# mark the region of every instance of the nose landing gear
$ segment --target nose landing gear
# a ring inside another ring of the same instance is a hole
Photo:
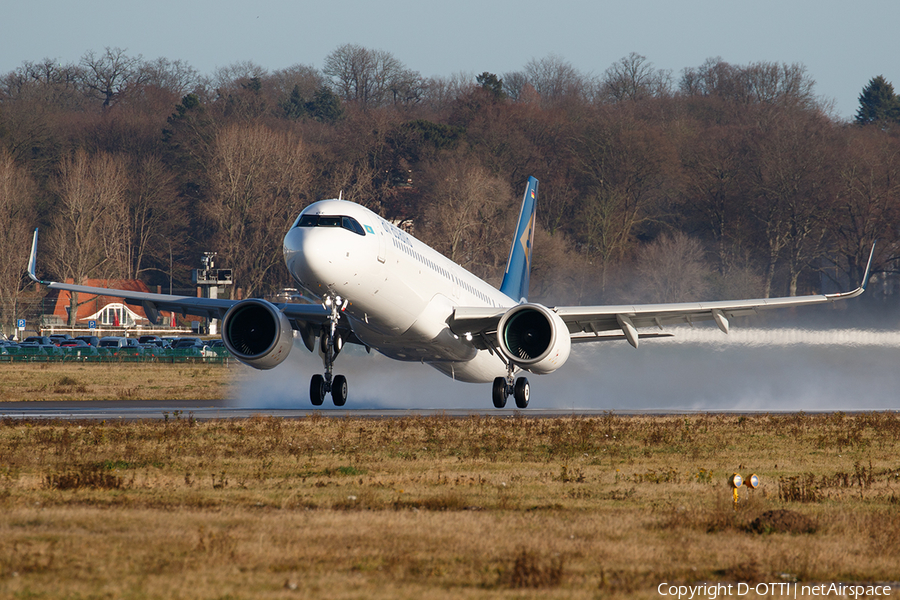
[[[321,406],[327,394],[331,393],[334,405],[339,407],[345,405],[348,395],[348,385],[347,378],[342,375],[333,376],[333,363],[343,346],[343,339],[337,329],[341,313],[349,303],[348,299],[343,299],[339,296],[335,297],[327,296],[324,303],[326,308],[330,308],[331,312],[328,318],[329,324],[322,328],[320,343],[320,353],[322,357],[325,371],[324,375],[317,374],[312,377],[310,383],[310,401],[315,406]]]

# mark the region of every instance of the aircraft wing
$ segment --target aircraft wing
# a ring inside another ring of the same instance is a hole
[[[664,325],[689,324],[700,321],[715,321],[721,331],[728,333],[731,318],[756,314],[762,310],[803,306],[833,302],[857,297],[864,292],[874,254],[874,245],[860,286],[852,291],[839,293],[777,298],[699,302],[632,305],[588,306],[562,306],[550,308],[563,320],[574,342],[602,341],[627,339],[632,346],[637,347],[640,339],[652,337],[669,337],[664,333],[638,333],[637,328],[655,327],[662,331]],[[477,346],[483,349],[494,349],[499,321],[508,308],[491,308],[461,307],[456,309],[449,321],[450,329],[458,334],[471,335]]]
[[[222,319],[228,310],[240,301],[225,299],[217,299],[163,294],[79,285],[40,280],[36,275],[36,256],[38,233],[36,228],[28,266],[28,275],[34,281],[51,289],[103,296],[120,297],[127,304],[142,307],[151,323],[157,323],[160,310],[179,313],[183,316],[191,315],[199,317]],[[286,315],[295,329],[302,329],[308,324],[325,324],[330,311],[320,304],[278,303],[274,305]]]

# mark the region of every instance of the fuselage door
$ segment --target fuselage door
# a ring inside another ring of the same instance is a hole
[[[378,251],[377,258],[379,262],[384,263],[386,259],[387,234],[385,231],[385,227],[383,221],[381,227],[377,227],[376,235],[378,239]]]
[[[451,268],[450,271],[452,283],[452,297],[458,300],[460,297],[460,286],[459,279],[455,270]]]

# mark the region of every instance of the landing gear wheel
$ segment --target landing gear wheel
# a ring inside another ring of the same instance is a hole
[[[348,385],[347,378],[342,375],[336,375],[332,383],[332,388],[331,392],[334,405],[339,407],[345,405],[348,395]]]
[[[325,378],[321,375],[317,374],[317,375],[312,376],[310,384],[310,395],[311,403],[315,406],[322,406],[326,393],[326,385]]]
[[[502,377],[498,377],[494,379],[492,393],[493,403],[496,408],[501,409],[505,407],[507,399],[507,387],[506,378]]]
[[[516,380],[514,391],[514,397],[517,408],[524,409],[528,406],[530,395],[530,385],[526,377],[521,377]]]

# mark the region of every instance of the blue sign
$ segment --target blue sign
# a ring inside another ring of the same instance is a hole
[[[20,329],[25,329],[26,325],[26,320],[24,319],[18,319],[17,322],[17,328]]]
[[[97,324],[96,320],[89,320],[88,325],[90,330],[96,329]]]

